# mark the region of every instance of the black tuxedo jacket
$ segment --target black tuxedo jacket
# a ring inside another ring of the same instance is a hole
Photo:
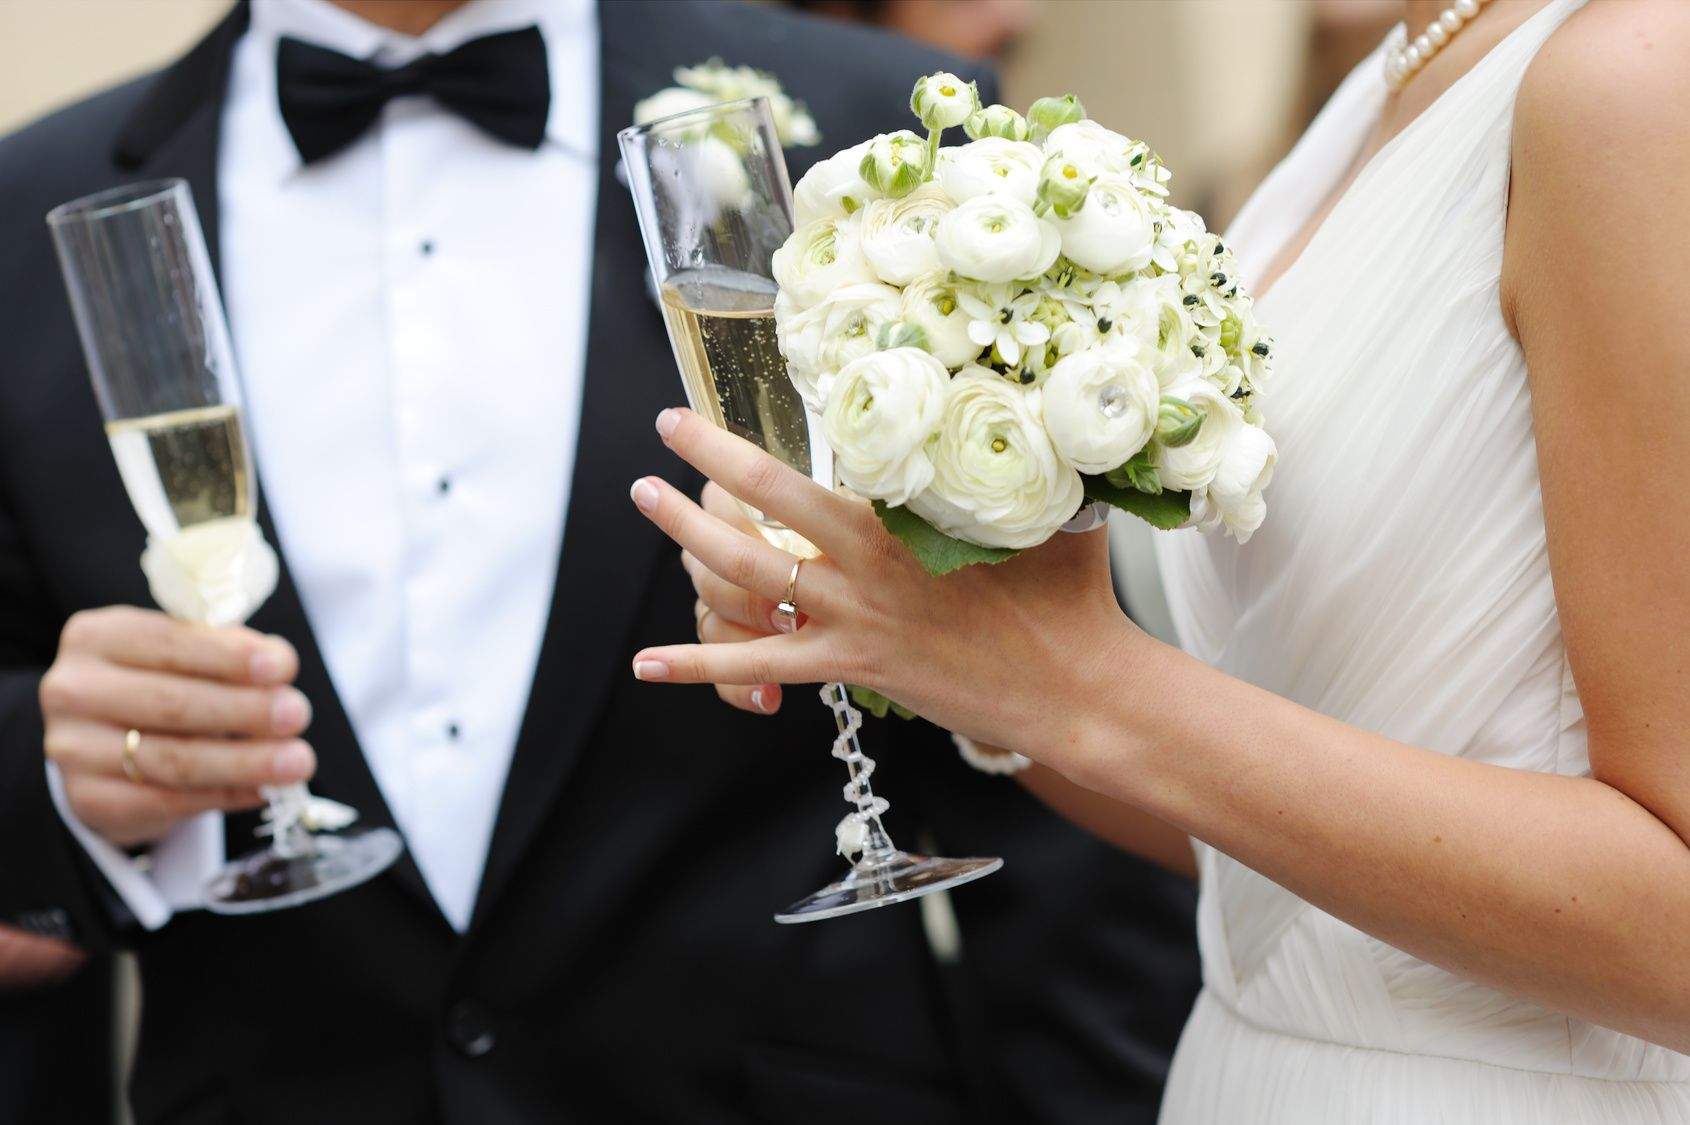
[[[643,253],[627,193],[614,179],[615,132],[676,67],[716,55],[771,70],[812,109],[830,149],[908,122],[907,91],[918,74],[963,64],[891,37],[735,3],[617,1],[601,5],[603,120],[593,288],[581,433],[551,615],[470,928],[460,936],[446,924],[409,859],[365,887],[301,909],[237,919],[187,913],[154,934],[136,933],[56,817],[44,785],[37,686],[67,615],[83,607],[150,603],[136,560],[144,542],[106,447],[42,217],[57,202],[127,180],[179,175],[191,181],[216,260],[218,132],[230,53],[247,20],[241,6],[174,67],[82,102],[0,143],[0,655],[0,920],[138,950],[146,995],[132,1099],[141,1122],[534,1121],[1151,1121],[1169,1051],[1195,988],[1189,888],[1072,830],[1009,783],[969,772],[932,727],[875,725],[867,737],[884,764],[892,833],[907,845],[1008,857],[1004,872],[955,893],[963,944],[959,960],[935,960],[914,905],[801,927],[774,926],[770,910],[837,877],[830,830],[843,809],[827,711],[796,690],[779,718],[753,718],[721,706],[708,689],[639,685],[627,671],[635,648],[690,634],[692,594],[675,552],[631,507],[626,488],[643,472],[680,472],[653,434],[654,414],[682,396],[660,320],[645,291]],[[315,703],[316,791],[359,807],[369,824],[391,823],[314,641],[285,570],[252,626],[289,637],[302,653],[299,685]],[[251,847],[251,818],[229,818],[230,854]]]

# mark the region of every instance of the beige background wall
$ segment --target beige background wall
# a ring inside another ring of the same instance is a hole
[[[1310,8],[1299,0],[1039,0],[1034,29],[1005,67],[1005,96],[1020,107],[1042,93],[1073,91],[1096,118],[1150,142],[1174,168],[1181,202],[1198,204],[1239,168],[1252,169],[1268,160],[1282,140],[1296,94]],[[183,50],[227,10],[230,0],[0,0],[0,134],[109,83],[157,66]]]
[[[216,21],[229,7],[229,0],[0,0],[0,133],[7,132],[48,111],[116,81],[146,71],[177,55]]]

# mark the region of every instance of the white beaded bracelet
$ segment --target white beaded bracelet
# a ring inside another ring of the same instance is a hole
[[[952,738],[962,759],[970,766],[984,773],[1001,776],[1008,776],[1022,772],[1033,764],[1032,760],[1024,755],[1013,751],[1003,751],[995,753],[985,753],[970,739],[963,735],[952,733]]]

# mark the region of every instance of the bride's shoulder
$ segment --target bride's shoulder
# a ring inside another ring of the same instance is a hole
[[[1682,246],[1690,209],[1690,35],[1690,4],[1679,0],[1593,0],[1553,32],[1525,71],[1514,110],[1507,232],[1501,279],[1505,314],[1516,331],[1522,304],[1553,305],[1569,288],[1548,283],[1576,263],[1584,292],[1600,280],[1624,289],[1638,259],[1658,257],[1661,245]]]
[[[1633,140],[1679,144],[1690,129],[1690,7],[1682,0],[1594,0],[1566,20],[1543,45],[1524,74],[1515,109],[1516,159],[1520,141],[1558,142],[1579,147],[1589,161],[1596,149]]]

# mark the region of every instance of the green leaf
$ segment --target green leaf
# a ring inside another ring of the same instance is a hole
[[[856,705],[878,718],[884,719],[889,713],[903,719],[915,719],[917,714],[907,708],[893,701],[884,695],[871,689],[855,685],[849,685],[848,689],[852,700]]]
[[[926,571],[931,575],[940,576],[969,565],[999,563],[1019,553],[1013,549],[981,547],[946,535],[903,506],[889,507],[877,499],[873,505],[875,512],[889,531],[907,545]]]
[[[1139,517],[1158,529],[1171,530],[1180,526],[1190,517],[1190,497],[1189,491],[1164,491],[1158,494],[1150,494],[1130,488],[1117,487],[1101,476],[1083,476],[1085,494],[1089,500],[1103,502]]]

